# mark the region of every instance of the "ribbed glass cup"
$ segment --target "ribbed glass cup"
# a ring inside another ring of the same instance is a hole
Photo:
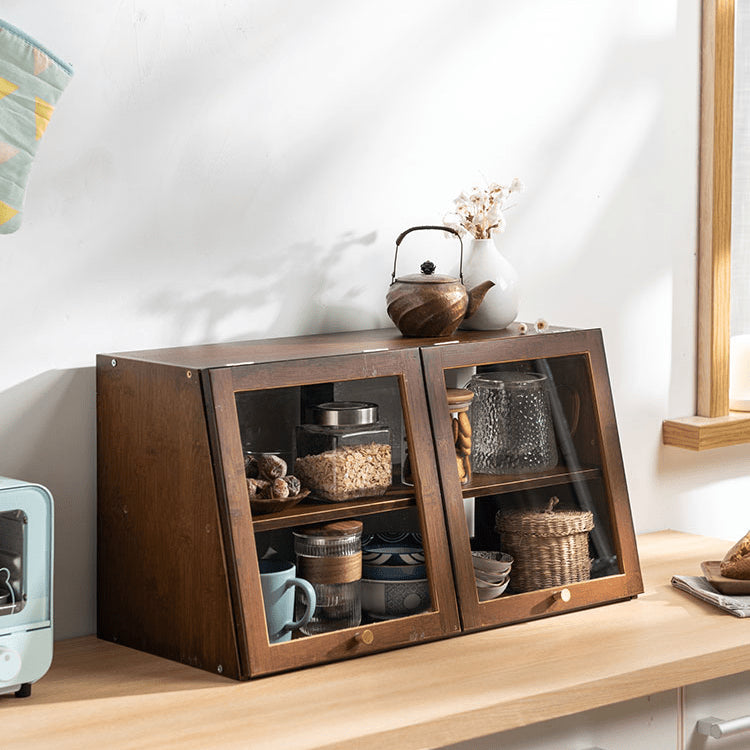
[[[340,522],[302,532],[293,532],[297,568],[300,576],[310,581],[316,593],[316,608],[312,618],[301,630],[304,634],[311,635],[356,626],[361,623],[361,601],[360,590],[361,568],[361,546],[362,524],[358,522]],[[335,534],[336,527],[351,526],[351,531],[344,528]]]

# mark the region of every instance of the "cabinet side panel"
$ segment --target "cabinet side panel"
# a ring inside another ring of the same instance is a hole
[[[97,371],[98,503],[98,637],[214,672],[240,677],[236,642],[199,375],[183,369],[121,358],[99,357]]]

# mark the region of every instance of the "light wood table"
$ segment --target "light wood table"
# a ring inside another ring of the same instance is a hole
[[[201,748],[303,749],[308,748],[415,748],[436,747],[750,669],[750,622],[723,613],[670,586],[671,574],[700,575],[700,561],[721,558],[731,544],[725,541],[667,531],[638,537],[646,591],[638,599],[295,672],[241,683],[90,637],[56,643],[54,663],[48,674],[35,684],[30,699],[0,698],[3,749],[15,748],[109,748]]]

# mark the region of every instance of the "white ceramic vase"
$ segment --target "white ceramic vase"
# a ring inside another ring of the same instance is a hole
[[[466,330],[492,330],[505,328],[517,318],[519,304],[518,293],[518,277],[516,271],[498,249],[492,239],[472,239],[466,248],[463,267],[464,284],[468,290],[486,280],[492,280],[496,284],[488,291],[477,312],[468,319],[464,320],[460,327]]]

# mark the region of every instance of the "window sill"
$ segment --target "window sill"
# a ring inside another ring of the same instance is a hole
[[[711,418],[697,416],[663,421],[663,444],[699,451],[746,443],[750,443],[750,412],[729,411],[728,416]]]

